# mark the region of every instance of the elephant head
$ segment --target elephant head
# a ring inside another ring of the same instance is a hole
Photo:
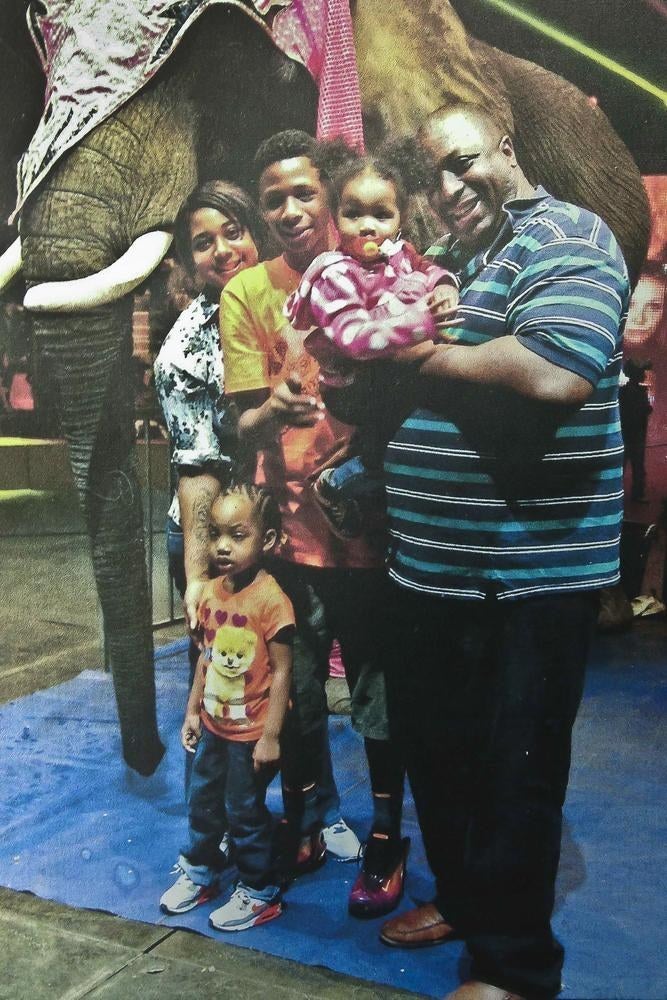
[[[262,137],[290,126],[314,131],[324,95],[341,64],[345,66],[354,133],[356,82],[345,41],[347,9],[344,0],[198,0],[125,2],[98,0],[47,0],[29,5],[33,34],[48,73],[46,111],[20,172],[20,242],[4,259],[5,280],[21,263],[28,288],[25,305],[34,310],[36,339],[56,387],[75,480],[86,518],[117,698],[125,760],[142,773],[151,773],[163,752],[156,728],[149,596],[147,591],[139,494],[133,466],[131,400],[128,395],[132,290],[157,264],[167,249],[177,208],[199,179],[220,175],[248,184],[247,163]],[[386,129],[411,131],[427,113],[453,99],[473,100],[495,109],[515,132],[526,173],[560,196],[594,209],[611,224],[636,274],[648,235],[648,211],[639,173],[601,112],[589,107],[583,95],[557,76],[470,39],[446,0],[393,4],[380,0],[361,0],[353,6],[354,34],[367,136],[378,139]],[[101,35],[94,72],[89,61],[66,60],[57,44],[78,28],[77,17]],[[74,115],[66,99],[68,76],[78,74],[78,92],[97,94]]]

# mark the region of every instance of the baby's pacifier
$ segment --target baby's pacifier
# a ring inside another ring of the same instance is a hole
[[[381,256],[380,247],[376,241],[366,236],[359,236],[354,241],[352,252],[359,260],[366,262],[372,262]]]

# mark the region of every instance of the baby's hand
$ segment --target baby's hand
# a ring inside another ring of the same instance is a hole
[[[201,722],[198,713],[186,714],[181,731],[181,739],[182,745],[187,752],[194,753],[201,734]]]
[[[453,319],[458,304],[459,298],[458,290],[453,285],[438,285],[430,294],[427,298],[427,305],[430,311],[434,321],[438,326]]]
[[[268,765],[277,764],[280,758],[280,747],[278,738],[263,734],[258,741],[253,752],[253,759],[255,772],[259,771],[262,766]]]

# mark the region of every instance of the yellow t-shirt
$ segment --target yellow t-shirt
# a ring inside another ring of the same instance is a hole
[[[319,366],[303,345],[307,332],[295,331],[283,314],[284,303],[300,282],[301,274],[289,267],[282,256],[245,270],[230,281],[223,292],[221,302],[221,332],[227,394],[273,388],[293,372],[300,376],[304,392],[319,398]],[[322,469],[335,465],[346,455],[353,429],[325,411],[325,418],[310,428],[287,427],[279,435],[275,445],[260,451],[259,476],[274,492],[280,504],[286,541],[279,554],[289,561],[319,567],[367,568],[381,564],[381,559],[363,538],[345,543],[331,533],[312,496],[312,484]]]

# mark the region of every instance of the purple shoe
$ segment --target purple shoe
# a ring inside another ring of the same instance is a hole
[[[351,890],[348,902],[349,913],[354,916],[364,918],[372,918],[385,915],[395,909],[402,897],[406,872],[406,862],[411,840],[407,837],[400,840],[371,837],[367,843],[360,872]]]

